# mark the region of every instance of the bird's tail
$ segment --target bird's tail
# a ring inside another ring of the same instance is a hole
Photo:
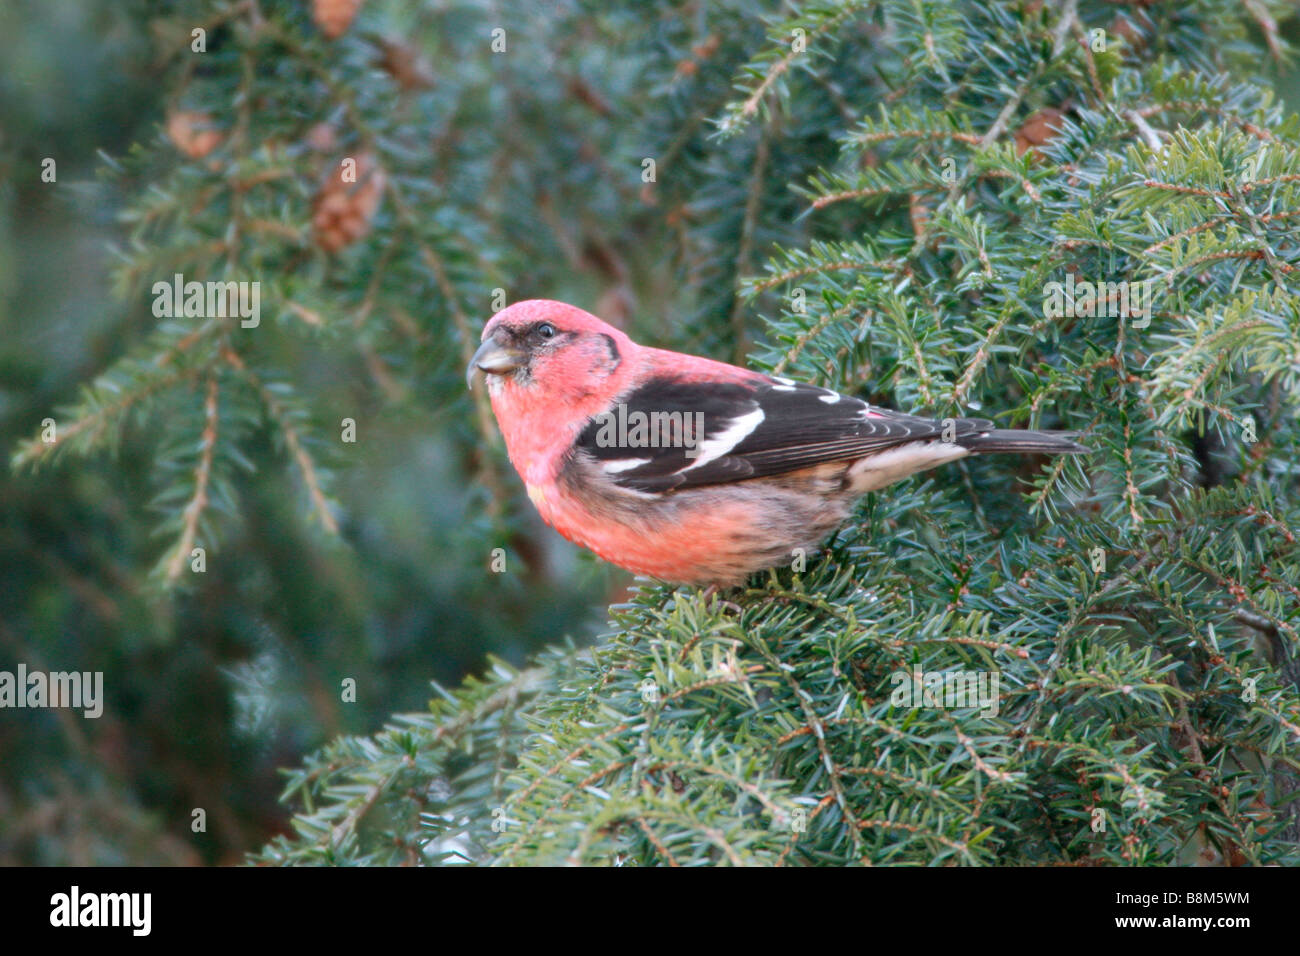
[[[1068,432],[1055,432],[1009,429],[995,429],[986,432],[956,436],[956,443],[974,454],[1006,453],[1067,454],[1088,453],[1090,449],[1071,440],[1078,433]]]

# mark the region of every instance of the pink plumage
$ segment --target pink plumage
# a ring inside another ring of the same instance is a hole
[[[642,346],[592,314],[560,302],[530,299],[502,310],[488,322],[466,378],[485,371],[492,405],[510,456],[542,518],[566,537],[619,566],[672,583],[734,585],[757,570],[789,564],[799,552],[809,553],[849,517],[855,499],[919,471],[972,454],[995,452],[1076,453],[1086,450],[1061,433],[998,429],[984,419],[925,419],[875,407],[835,392],[700,357]]]

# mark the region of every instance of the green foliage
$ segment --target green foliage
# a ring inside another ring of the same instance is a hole
[[[1151,533],[1155,550],[1104,576],[1091,572],[1080,536],[1014,549],[981,533],[929,526],[926,534],[888,534],[890,527],[926,504],[916,496],[870,508],[860,532],[802,576],[785,572],[717,601],[698,593],[649,589],[613,611],[614,631],[589,652],[547,655],[522,674],[496,667],[488,685],[476,684],[367,742],[338,742],[292,775],[288,793],[310,792],[296,841],[277,841],[261,857],[277,862],[432,862],[446,858],[509,863],[954,863],[1107,861],[1141,863],[1173,862],[1194,838],[1234,848],[1255,864],[1289,859],[1293,849],[1264,832],[1272,795],[1266,767],[1295,765],[1296,694],[1261,657],[1212,572],[1224,524],[1241,538],[1239,581],[1295,551],[1255,497],[1220,490],[1189,496],[1183,535]],[[900,707],[890,698],[911,671],[997,671],[1003,691],[995,714],[975,708]],[[1297,571],[1293,561],[1248,600],[1259,620],[1294,620]],[[1101,834],[1089,826],[1098,807],[1109,825]],[[1247,680],[1255,682],[1256,701],[1241,702]],[[384,812],[357,822],[378,800]]]
[[[437,828],[376,834],[366,847],[427,836],[430,855],[455,831],[469,860],[502,863],[1172,863],[1201,852],[1253,863],[1295,861],[1295,830],[1283,801],[1300,752],[1300,717],[1294,671],[1300,604],[1295,508],[1297,299],[1289,288],[1300,257],[1290,217],[1300,213],[1298,130],[1259,89],[1195,70],[1240,63],[1238,9],[1203,3],[1194,13],[1152,9],[1140,50],[1095,51],[1082,41],[1100,13],[1068,3],[1044,15],[994,6],[886,3],[807,6],[769,30],[721,124],[727,134],[795,121],[821,91],[836,90],[853,120],[827,131],[843,144],[837,160],[796,188],[814,218],[834,214],[838,236],[779,250],[749,295],[786,292],[758,364],[846,389],[869,381],[872,398],[939,415],[995,408],[1008,425],[1077,428],[1096,451],[1081,463],[1062,458],[1025,472],[1012,460],[984,460],[870,497],[859,522],[804,573],[783,572],[723,596],[648,588],[614,611],[611,631],[587,654],[538,661],[553,682],[520,708],[509,764],[490,796],[452,777]],[[1044,289],[1070,272],[1097,281],[1151,282],[1150,318],[1047,315]],[[894,692],[915,673],[996,673],[1002,689],[997,709],[900,706]],[[1038,157],[1005,144],[1028,115],[1068,97],[1076,101]],[[275,844],[262,859],[296,863],[338,852],[337,835]],[[340,789],[314,788],[333,813],[359,806]],[[431,723],[428,734],[472,713],[470,700]],[[870,37],[872,69],[841,50]],[[359,759],[346,779],[369,783],[376,768]],[[463,766],[471,782],[482,778],[483,754]],[[500,674],[497,696],[522,679]],[[816,56],[791,52],[800,35]],[[1225,470],[1230,484],[1204,491]]]
[[[433,89],[400,92],[374,70],[366,20],[332,45],[314,35],[299,4],[194,4],[227,33],[183,94],[187,107],[221,115],[225,139],[210,163],[141,152],[125,174],[155,184],[133,207],[121,289],[137,298],[157,275],[263,279],[267,319],[255,335],[228,321],[163,324],[86,391],[59,443],[76,452],[102,448],[134,414],[157,414],[156,395],[182,395],[157,454],[163,583],[183,580],[168,559],[238,519],[241,446],[264,428],[279,441],[309,511],[328,529],[336,521],[323,454],[336,475],[357,464],[330,434],[339,409],[294,373],[304,355],[321,350],[369,381],[353,404],[376,415],[381,393],[441,414],[485,520],[447,534],[475,556],[511,538],[523,507],[485,409],[452,392],[495,288],[591,304],[644,340],[735,358],[921,414],[990,414],[1003,426],[1078,430],[1092,455],[1051,460],[981,457],[871,495],[826,552],[722,594],[644,584],[613,609],[609,630],[591,647],[547,650],[521,671],[503,662],[372,737],[339,737],[288,776],[295,828],[257,855],[266,863],[735,864],[1171,864],[1204,856],[1254,864],[1299,862],[1293,793],[1300,768],[1300,511],[1294,503],[1299,435],[1295,217],[1300,215],[1300,131],[1253,75],[1287,5],[1216,0],[1118,10],[1109,3],[846,2],[791,5],[576,4],[543,18],[530,4],[506,5],[507,53],[492,55],[478,4],[383,13],[407,35],[430,36]],[[318,122],[335,127],[339,155],[374,154],[389,177],[371,233],[336,257],[315,248],[304,227],[324,161],[304,145]],[[1149,316],[1083,306],[1058,315],[1046,303],[1066,277],[1150,289]],[[997,703],[926,699],[923,674],[997,678]],[[469,560],[456,578],[472,595],[500,585]],[[19,465],[49,456],[38,440],[18,451]]]

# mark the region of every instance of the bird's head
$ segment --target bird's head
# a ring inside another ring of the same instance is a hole
[[[476,371],[486,372],[489,393],[494,397],[525,391],[539,399],[572,402],[592,392],[604,391],[634,346],[629,337],[588,312],[558,301],[536,299],[518,302],[495,314],[482,330],[482,343],[467,367],[467,385],[472,388]]]

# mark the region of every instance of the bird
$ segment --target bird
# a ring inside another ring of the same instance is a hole
[[[930,419],[883,408],[833,390],[697,356],[637,344],[627,334],[581,308],[555,300],[529,299],[504,307],[487,321],[465,375],[470,390],[479,371],[485,374],[489,399],[510,459],[542,519],[562,535],[618,567],[674,585],[738,586],[758,571],[785,566],[814,551],[850,517],[857,499],[913,474],[970,456],[994,453],[1079,454],[1090,450],[1072,440],[1076,433],[995,428],[993,421],[977,418]]]

